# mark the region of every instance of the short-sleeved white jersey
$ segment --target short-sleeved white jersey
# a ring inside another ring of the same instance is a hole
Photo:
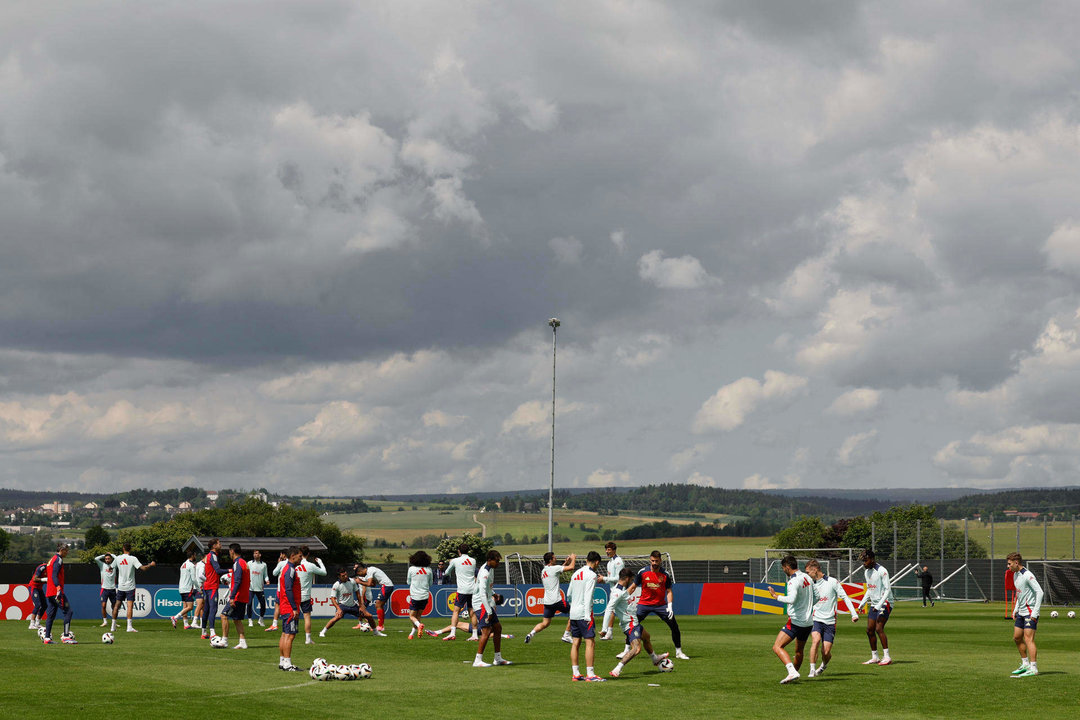
[[[560,577],[563,570],[563,565],[549,565],[544,567],[541,573],[541,580],[544,591],[543,604],[548,605],[558,603],[562,598],[560,590]]]
[[[263,592],[268,581],[267,572],[267,567],[265,562],[253,560],[247,563],[250,574],[250,590],[253,592]]]
[[[195,564],[195,573],[196,585],[195,589],[202,589],[205,582],[205,560],[201,560]]]
[[[295,571],[300,580],[301,590],[301,600],[302,602],[310,599],[315,576],[327,576],[327,571],[321,559],[317,558],[313,561],[306,558],[300,562]]]
[[[197,568],[196,564],[187,559],[180,567],[180,576],[178,589],[181,594],[185,594],[190,592],[196,588],[196,572]]]
[[[430,567],[409,566],[407,574],[407,582],[409,586],[410,598],[418,601],[427,599],[430,595],[430,590],[432,578],[432,572]]]
[[[446,573],[448,577],[452,575],[456,578],[457,592],[463,595],[473,594],[475,589],[475,579],[477,571],[477,560],[466,554],[453,559],[449,561]]]
[[[107,590],[116,588],[116,580],[115,559],[110,563],[104,563],[104,555],[95,557],[95,562],[98,566],[100,575],[100,580],[101,588]]]
[[[121,591],[129,591],[134,590],[136,586],[135,577],[135,570],[142,567],[142,563],[135,557],[125,553],[115,558],[114,562],[117,572],[117,589]]]
[[[338,604],[344,607],[353,607],[357,605],[357,595],[358,587],[353,580],[346,580],[345,582],[337,581],[332,587],[332,594]]]
[[[364,576],[364,580],[369,581],[374,580],[377,584],[385,586],[392,586],[393,584],[385,572],[378,568],[373,566],[369,566]]]
[[[572,576],[569,585],[567,594],[570,602],[570,620],[583,620],[592,618],[593,597],[597,579],[597,574],[587,566],[575,571]]]
[[[821,622],[825,624],[835,624],[838,604],[842,598],[850,611],[853,606],[842,585],[836,578],[825,575],[819,580],[814,583],[814,596],[815,602],[812,617],[813,622]]]
[[[885,567],[876,563],[870,568],[866,568],[864,572],[866,587],[866,592],[863,604],[869,603],[876,610],[883,610],[886,604],[894,602],[889,573]]]
[[[611,591],[608,606],[624,632],[630,631],[636,622],[636,617],[632,610],[632,608],[635,604],[631,595],[627,592],[627,588],[616,585],[616,587]]]

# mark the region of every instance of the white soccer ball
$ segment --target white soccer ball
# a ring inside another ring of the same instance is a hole
[[[1057,618],[1059,615],[1058,611],[1054,610],[1055,611],[1051,611],[1050,616],[1052,618]]]
[[[320,670],[317,666],[313,664],[309,669],[309,675],[312,680],[319,680],[319,674]]]
[[[45,627],[43,626],[39,628],[38,629],[38,635],[41,640],[43,640],[47,637]]]
[[[114,644],[114,635],[110,632],[105,632],[101,638],[102,643],[107,644]]]
[[[369,664],[365,663],[360,663],[358,667],[359,677],[366,679],[370,678],[373,672],[372,668]]]
[[[1071,619],[1075,618],[1076,614],[1075,611],[1070,611],[1067,613],[1067,617]]]
[[[325,668],[328,664],[326,659],[321,657],[313,660],[312,667],[316,667],[317,666],[321,668]]]
[[[356,680],[360,678],[359,667],[357,664],[351,664],[345,667],[347,671],[349,680]]]
[[[665,658],[656,666],[660,672],[670,672],[674,669],[674,665],[673,661],[669,658]]]
[[[333,675],[326,667],[316,668],[316,679],[320,681],[329,681],[334,679]]]
[[[210,643],[211,647],[218,649],[222,649],[228,646],[227,640],[223,636],[215,635],[210,639]]]
[[[365,620],[360,625],[359,630],[362,632],[371,632],[372,628],[370,624]]]
[[[347,680],[351,679],[350,673],[349,669],[347,665],[338,665],[334,671],[333,675],[336,680]]]

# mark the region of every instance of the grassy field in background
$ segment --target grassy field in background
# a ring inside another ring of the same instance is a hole
[[[0,663],[5,669],[6,691],[0,693],[0,717],[18,717],[48,709],[85,720],[126,715],[155,718],[202,718],[236,714],[271,714],[282,717],[325,717],[364,708],[384,714],[431,713],[428,703],[436,703],[435,716],[469,707],[468,714],[497,717],[560,718],[580,716],[584,710],[638,714],[643,706],[680,718],[758,718],[803,717],[810,713],[843,718],[885,713],[891,719],[1007,717],[1021,709],[1024,717],[1063,718],[1077,713],[1075,648],[1080,641],[1080,620],[1044,619],[1038,630],[1040,677],[1010,679],[1019,660],[999,606],[956,604],[926,610],[907,602],[897,608],[887,628],[895,662],[891,667],[863,666],[869,651],[861,627],[841,626],[828,672],[820,678],[804,679],[790,685],[779,685],[784,669],[769,650],[782,620],[775,616],[682,617],[683,645],[692,660],[677,661],[673,673],[660,674],[643,658],[629,664],[620,679],[599,684],[570,682],[569,649],[550,628],[526,646],[521,639],[535,620],[506,618],[503,629],[517,637],[503,642],[503,653],[514,666],[473,670],[468,664],[476,646],[465,641],[405,640],[406,620],[389,621],[387,639],[353,632],[342,622],[314,646],[295,645],[294,662],[306,668],[317,655],[335,663],[367,662],[375,669],[372,679],[349,682],[314,682],[304,673],[283,673],[277,669],[277,633],[251,632],[248,651],[214,650],[191,631],[173,630],[166,621],[136,621],[139,634],[118,633],[115,645],[102,645],[93,621],[77,621],[74,626],[80,645],[42,646],[23,621],[0,621]],[[606,676],[621,645],[598,641],[597,671]],[[667,629],[654,619],[645,622],[659,651],[672,650]]]
[[[1070,522],[1047,523],[1046,534],[1046,557],[1055,559],[1074,558],[1073,528]],[[1044,545],[1044,530],[1042,522],[1020,522],[1019,552],[1026,558],[1036,559],[1043,557]],[[994,524],[993,530],[994,538],[994,557],[1003,558],[1009,553],[1017,550],[1017,525],[1015,521],[1005,523],[999,522]],[[991,524],[968,520],[968,539],[979,543],[989,552],[990,548]],[[963,527],[962,521],[947,521],[959,528]],[[1080,542],[1080,522],[1078,522],[1077,533]]]

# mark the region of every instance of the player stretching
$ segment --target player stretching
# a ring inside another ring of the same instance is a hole
[[[40,623],[41,619],[45,616],[47,605],[45,590],[47,571],[47,563],[40,563],[35,568],[28,584],[31,594],[33,605],[33,612],[30,619],[29,629],[34,630],[42,627]]]
[[[123,553],[115,558],[113,562],[116,572],[116,601],[113,606],[113,614],[111,630],[115,633],[119,608],[126,604],[127,632],[138,632],[133,625],[133,609],[136,592],[135,571],[139,569],[145,570],[156,565],[156,561],[144,566],[136,557],[130,554],[131,547],[129,543],[124,543],[122,547]]]
[[[115,607],[117,602],[116,585],[116,574],[113,556],[109,553],[94,557],[94,562],[98,565],[100,576],[100,591],[99,595],[101,606],[102,628],[108,624],[109,613],[115,614]]]
[[[787,604],[788,621],[778,634],[772,649],[777,656],[786,666],[788,673],[780,684],[786,684],[799,679],[805,641],[810,635],[813,623],[812,617],[815,600],[813,581],[809,576],[798,569],[798,562],[794,556],[788,555],[781,560],[781,567],[787,577],[786,594],[781,596],[770,586],[769,593],[773,598]],[[796,652],[794,661],[785,649],[792,639],[796,640]]]
[[[477,627],[475,615],[471,615],[468,624],[458,622],[462,610],[471,606],[474,589],[477,563],[469,554],[470,545],[463,543],[459,545],[459,556],[449,562],[445,575],[446,580],[453,576],[456,580],[456,592],[451,621],[447,628],[440,629],[437,634],[449,631],[448,636],[443,641],[451,641],[456,639],[456,629],[471,630],[470,640],[478,640]]]
[[[524,640],[526,644],[530,643],[534,635],[548,627],[553,617],[558,613],[569,613],[569,606],[561,596],[560,587],[560,576],[562,572],[572,571],[576,565],[576,554],[570,554],[562,565],[558,565],[554,552],[548,552],[544,554],[545,566],[541,573],[541,579],[544,590],[543,603],[544,607],[543,618],[526,636]],[[569,637],[569,623],[563,638]]]
[[[655,654],[649,634],[637,623],[635,614],[631,608],[631,595],[629,589],[635,575],[631,569],[623,568],[609,598],[608,606],[612,611],[615,621],[619,622],[625,636],[627,647],[616,666],[609,674],[614,678],[618,678],[627,663],[640,653],[643,645],[655,667],[668,657],[668,653]]]
[[[839,580],[825,574],[817,561],[813,559],[806,563],[806,572],[814,582],[814,594],[815,600],[812,618],[813,622],[811,635],[810,666],[809,677],[815,677],[823,674],[832,657],[831,650],[835,638],[836,628],[836,611],[840,599],[844,600],[851,614],[852,623],[858,622],[858,613]],[[819,647],[822,652],[822,662],[819,668],[814,669]]]
[[[301,608],[304,618],[305,644],[314,644],[311,634],[311,618],[312,608],[311,593],[315,576],[327,576],[327,571],[321,559],[316,558],[313,562],[310,557],[310,549],[305,545],[299,547],[303,557],[301,565],[296,569],[301,581]]]
[[[1014,551],[1007,556],[1007,568],[1013,573],[1016,595],[1012,616],[1015,620],[1014,625],[1013,638],[1021,658],[1021,666],[1012,672],[1012,677],[1026,677],[1038,675],[1035,636],[1044,592],[1033,573],[1025,568],[1021,554]]]
[[[502,602],[502,597],[493,593],[493,584],[496,570],[502,554],[495,550],[489,550],[485,564],[480,567],[476,575],[476,581],[472,598],[472,612],[475,616],[480,630],[480,636],[475,657],[473,663],[473,667],[487,667],[513,664],[501,656],[502,627],[496,611],[496,606]],[[483,653],[489,638],[493,637],[494,657],[492,664],[484,662]]]
[[[638,602],[637,617],[638,623],[642,624],[649,614],[655,614],[670,627],[672,642],[675,646],[675,657],[684,660],[690,659],[681,649],[681,632],[673,612],[673,593],[672,586],[674,582],[662,566],[662,554],[655,549],[650,555],[650,565],[640,569],[630,590],[631,594],[636,586],[641,588],[641,594]]]
[[[179,594],[182,602],[182,608],[180,612],[170,618],[173,628],[176,628],[178,620],[183,619],[183,628],[188,630],[191,626],[187,618],[188,612],[193,612],[196,583],[197,567],[194,559],[197,555],[193,546],[187,552],[187,558],[180,568],[180,577],[178,587]]]
[[[250,600],[250,571],[247,563],[242,556],[241,546],[236,542],[229,545],[229,555],[233,563],[230,575],[231,579],[229,591],[228,607],[223,618],[223,631],[222,636],[227,643],[229,632],[229,619],[233,620],[239,639],[234,649],[247,649],[243,623]]]
[[[48,561],[46,575],[47,581],[46,592],[47,610],[43,644],[54,644],[51,634],[52,626],[58,611],[62,611],[63,615],[64,632],[61,639],[64,644],[77,644],[73,635],[69,630],[73,612],[65,593],[65,570],[63,566],[63,559],[67,556],[69,549],[68,545],[62,543],[57,546],[56,554]]]
[[[201,617],[201,639],[207,639],[216,634],[215,626],[218,603],[218,594],[222,569],[218,559],[221,544],[219,538],[214,538],[209,541],[208,551],[203,560],[204,564],[203,571],[205,577],[202,587],[202,593],[203,605]]]
[[[338,569],[338,579],[331,588],[331,601],[335,609],[335,614],[319,633],[319,638],[325,638],[327,631],[347,614],[355,617],[359,620],[363,612],[370,619],[372,618],[360,606],[358,594],[359,588],[355,581],[349,578],[349,569],[343,566]]]
[[[360,562],[357,568],[365,573],[360,583],[365,587],[372,587],[379,586],[375,597],[376,611],[378,619],[378,624],[374,631],[375,636],[386,637],[384,626],[386,607],[390,602],[393,584],[387,575],[379,568]],[[359,623],[354,629],[360,629]]]
[[[430,598],[430,589],[432,577],[431,564],[431,558],[429,554],[422,550],[413,554],[409,559],[410,566],[407,573],[407,582],[409,586],[410,600],[410,609],[409,616],[414,628],[410,632],[407,639],[422,638],[425,632],[424,625],[421,619]]]
[[[586,565],[574,573],[568,586],[567,595],[570,605],[570,619],[572,640],[571,647],[572,681],[604,682],[604,679],[596,675],[594,667],[595,649],[595,625],[592,614],[593,596],[598,576],[596,572],[601,556],[595,551],[590,551],[586,557]],[[583,639],[585,643],[586,675],[581,675],[579,661],[579,648]]]
[[[299,672],[301,669],[292,664],[291,657],[293,642],[298,631],[300,612],[300,579],[295,570],[302,560],[302,554],[297,547],[291,545],[285,553],[288,559],[279,577],[277,595],[280,612],[282,634],[279,643],[279,668],[284,671]]]
[[[248,627],[253,627],[255,601],[258,600],[259,606],[258,623],[260,627],[264,626],[264,620],[266,612],[265,585],[269,583],[266,563],[262,561],[261,551],[257,549],[253,551],[253,560],[247,564],[251,579],[250,592],[251,598],[248,605],[246,614],[248,622]]]
[[[862,664],[866,665],[873,664],[885,666],[892,664],[885,627],[891,614],[893,598],[888,570],[876,562],[874,552],[866,549],[861,556],[864,567],[866,591],[857,609],[861,610],[868,602],[871,606],[867,616],[866,632],[872,653],[871,658]],[[877,644],[879,639],[883,650],[883,658],[878,657]]]
[[[614,615],[610,608],[610,598],[616,587],[621,571],[625,565],[624,561],[617,553],[617,545],[610,541],[605,544],[605,552],[608,558],[605,575],[607,579],[609,604],[606,608],[602,619],[600,640],[610,640],[613,635],[612,631]],[[623,653],[630,648],[628,644]]]

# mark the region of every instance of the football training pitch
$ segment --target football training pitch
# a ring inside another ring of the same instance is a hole
[[[862,624],[841,623],[832,661],[825,675],[807,680],[808,658],[802,668],[803,680],[780,686],[785,670],[769,649],[782,622],[780,616],[680,617],[684,648],[692,660],[676,661],[673,673],[659,674],[645,657],[633,660],[619,679],[597,684],[570,682],[569,647],[558,639],[565,620],[555,623],[526,646],[522,639],[535,620],[506,618],[503,630],[517,637],[503,641],[503,655],[515,665],[480,669],[469,667],[476,645],[468,641],[406,640],[407,620],[387,621],[388,638],[357,633],[342,621],[314,646],[304,646],[302,633],[294,649],[293,662],[306,669],[317,656],[336,664],[367,662],[375,669],[370,680],[315,682],[306,673],[284,673],[276,668],[278,634],[249,629],[249,650],[213,649],[192,631],[173,630],[167,621],[137,620],[138,634],[117,632],[114,646],[100,643],[101,629],[88,620],[72,625],[80,644],[43,646],[24,621],[0,622],[0,661],[7,677],[0,695],[0,717],[36,716],[43,713],[88,720],[92,718],[327,717],[348,714],[419,717],[559,718],[663,715],[670,718],[885,717],[891,718],[1074,717],[1080,710],[1077,698],[1079,619],[1051,618],[1045,607],[1038,632],[1040,676],[1018,680],[1008,675],[1019,663],[1002,605],[952,604],[924,610],[918,603],[901,603],[887,626],[894,664],[886,668],[860,664],[870,656]],[[597,672],[606,678],[622,643],[597,641]],[[659,652],[672,650],[667,628],[654,618],[646,622]]]

